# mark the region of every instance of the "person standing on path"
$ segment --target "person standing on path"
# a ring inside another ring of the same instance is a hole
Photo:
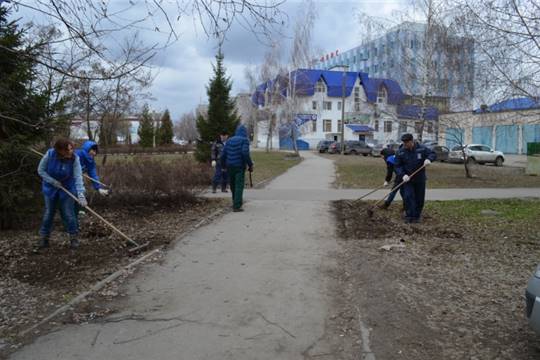
[[[218,185],[221,185],[221,192],[227,192],[228,176],[226,171],[222,171],[221,159],[224,147],[228,137],[228,134],[224,131],[222,131],[217,140],[212,143],[211,154],[212,166],[215,170],[214,176],[212,180],[212,193],[216,193]]]
[[[60,139],[55,142],[53,149],[49,149],[40,162],[38,168],[38,173],[42,179],[42,191],[44,195],[45,205],[45,210],[42,223],[40,230],[40,239],[37,248],[39,249],[48,247],[50,236],[52,230],[54,217],[57,206],[60,210],[60,213],[70,237],[70,244],[72,249],[79,248],[78,233],[78,227],[74,209],[75,200],[68,195],[64,190],[60,189],[61,186],[74,195],[77,196],[79,204],[84,207],[87,205],[82,175],[81,165],[78,157],[74,152],[74,147],[72,142],[66,139]]]
[[[436,154],[428,148],[414,141],[412,134],[407,133],[402,136],[403,145],[397,152],[395,159],[395,173],[405,182],[402,187],[402,194],[406,209],[405,223],[418,223],[424,206],[426,179],[425,168],[419,171],[412,179],[410,175],[423,166],[429,166],[436,158]]]
[[[239,125],[234,136],[227,140],[222,153],[221,161],[222,171],[227,171],[228,173],[233,202],[233,211],[238,212],[243,211],[242,207],[243,199],[243,194],[245,179],[245,174],[246,166],[249,172],[253,172],[253,163],[250,156],[249,145],[249,141],[247,137],[247,131],[244,125]]]

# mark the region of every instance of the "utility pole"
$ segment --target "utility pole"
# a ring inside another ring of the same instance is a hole
[[[342,82],[342,103],[341,108],[342,106],[341,113],[341,155],[344,155],[345,145],[344,140],[344,136],[345,114],[345,92],[346,78],[346,74],[348,67],[347,65],[343,65]]]

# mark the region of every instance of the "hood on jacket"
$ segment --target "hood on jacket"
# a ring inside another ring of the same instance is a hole
[[[95,146],[97,149],[98,144],[95,142],[90,140],[86,140],[81,147],[87,154],[90,150],[91,150],[91,148]]]
[[[239,125],[236,130],[235,135],[236,136],[238,136],[246,138],[248,137],[247,134],[247,130],[245,126],[243,125]]]

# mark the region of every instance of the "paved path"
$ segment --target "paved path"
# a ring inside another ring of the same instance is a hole
[[[328,254],[335,249],[329,204],[314,197],[311,201],[297,201],[294,197],[274,200],[270,195],[263,200],[253,198],[245,205],[245,213],[229,213],[219,220],[191,234],[166,254],[165,262],[147,266],[129,282],[126,300],[119,304],[125,310],[98,323],[66,326],[61,330],[42,337],[13,355],[11,359],[187,359],[229,359],[233,360],[272,359],[306,359],[309,355],[321,359],[332,359],[321,354],[332,352],[325,336],[325,320],[329,314],[330,295],[326,289],[325,270],[335,266]],[[329,160],[306,154],[303,162],[272,182],[259,193],[297,192],[301,189],[327,190],[333,180],[333,163]]]

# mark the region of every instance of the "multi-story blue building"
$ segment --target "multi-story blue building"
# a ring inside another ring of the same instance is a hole
[[[447,35],[447,29],[438,28],[426,35],[426,24],[406,22],[393,28],[383,35],[371,41],[366,42],[352,49],[342,52],[336,51],[322,57],[313,67],[317,69],[327,70],[337,66],[346,65],[352,71],[368,73],[370,77],[392,79],[399,83],[407,95],[404,101],[411,104],[419,101],[414,98],[427,92],[422,86],[429,63],[428,95],[430,104],[436,106],[442,111],[467,109],[472,107],[471,101],[474,94],[474,41],[468,38]],[[425,44],[427,35],[431,43]],[[427,60],[426,50],[431,55]]]

